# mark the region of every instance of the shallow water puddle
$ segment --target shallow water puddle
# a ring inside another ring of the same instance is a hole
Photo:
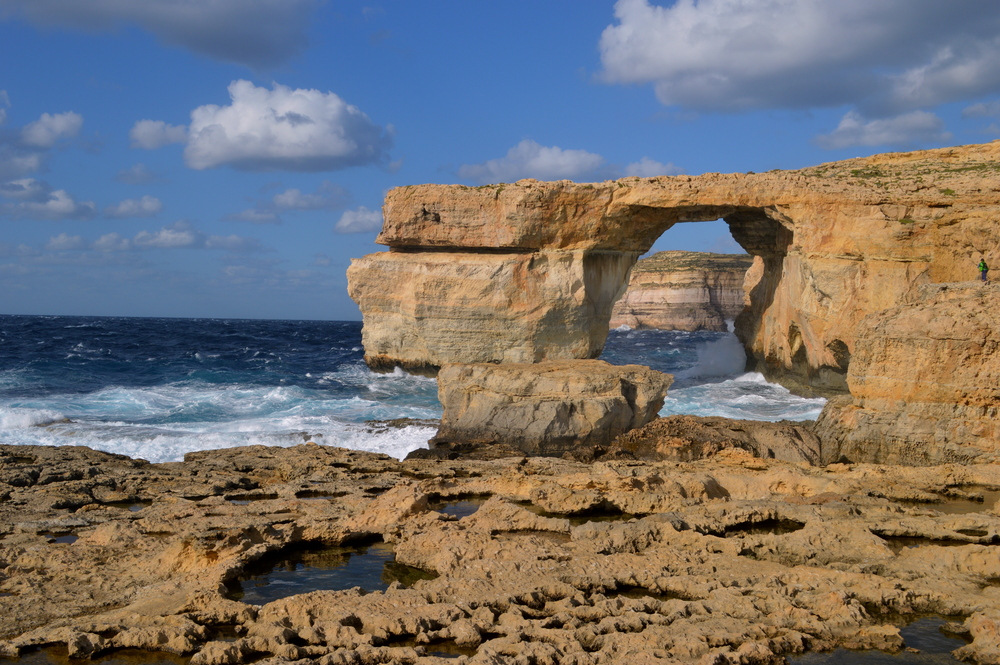
[[[429,502],[429,509],[459,519],[473,515],[490,497],[488,496],[471,496],[449,501],[438,500]]]
[[[960,514],[981,513],[990,511],[1000,499],[1000,490],[993,490],[978,486],[964,486],[958,489],[967,494],[975,495],[971,498],[942,496],[941,501],[932,503],[908,501],[899,502],[907,506],[935,510],[947,514]]]
[[[246,494],[244,495],[233,495],[226,497],[226,500],[233,505],[247,505],[252,502],[270,500],[275,500],[279,498],[277,494]]]
[[[153,652],[134,649],[126,649],[95,657],[88,661],[83,661],[69,658],[66,646],[52,646],[25,653],[21,657],[16,659],[0,658],[0,664],[35,665],[70,665],[85,662],[95,665],[186,665],[190,664],[190,658],[164,652]]]
[[[800,522],[784,519],[770,519],[758,522],[748,522],[732,525],[725,528],[724,533],[724,537],[773,534],[774,535],[785,535],[803,529],[806,525]]]
[[[931,546],[946,547],[955,547],[978,544],[988,544],[986,543],[977,543],[958,540],[939,540],[921,537],[910,537],[888,536],[877,534],[880,537],[894,554],[898,554],[908,549]]]
[[[788,656],[788,661],[793,665],[953,665],[959,662],[950,653],[968,642],[960,638],[952,636],[940,629],[949,622],[939,617],[924,617],[900,628],[900,632],[907,648],[917,649],[919,653],[904,651],[894,654],[878,651],[855,651],[844,649],[823,653],[812,653],[801,656]]]
[[[448,641],[428,643],[418,643],[413,639],[390,643],[390,647],[413,648],[424,647],[427,656],[451,659],[459,658],[461,656],[474,657],[477,652],[477,648],[459,646],[453,641]]]
[[[45,536],[50,544],[73,544],[78,540],[78,536],[68,532],[42,532],[37,535]]]
[[[598,509],[576,513],[557,513],[549,512],[530,502],[522,502],[517,505],[541,517],[560,519],[567,519],[572,527],[579,526],[591,522],[612,522],[627,521],[641,518],[643,515],[625,513],[612,509]]]
[[[248,570],[246,576],[227,584],[229,598],[259,605],[290,596],[320,590],[343,590],[359,587],[368,592],[386,590],[391,583],[396,582],[409,587],[419,579],[433,579],[433,574],[396,562],[392,545],[377,542],[371,546],[297,549],[259,562]]]
[[[330,501],[347,495],[349,492],[327,492],[319,490],[308,490],[295,493],[296,498],[303,500],[317,501],[324,500]]]
[[[153,501],[151,500],[137,500],[135,501],[123,501],[109,502],[102,504],[105,506],[125,510],[132,512],[137,512],[152,505]]]

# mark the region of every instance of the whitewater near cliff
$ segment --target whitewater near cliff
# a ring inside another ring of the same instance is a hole
[[[178,461],[187,452],[257,444],[287,447],[309,441],[401,457],[428,444],[441,413],[435,380],[398,371],[386,374],[374,373],[364,366],[360,322],[0,316],[0,443],[30,445],[81,445],[152,461]],[[802,399],[754,374],[745,374],[743,349],[731,334],[710,332],[636,331],[624,329],[611,332],[603,358],[614,364],[640,363],[677,376],[661,414],[718,415],[749,420],[816,419],[824,401]],[[391,426],[369,422],[411,419]]]

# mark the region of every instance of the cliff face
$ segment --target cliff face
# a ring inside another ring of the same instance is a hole
[[[752,256],[678,251],[666,251],[638,261],[632,269],[626,292],[613,308],[610,325],[613,329],[625,325],[635,329],[650,328],[691,331],[700,330],[726,331],[726,320],[734,320],[744,309],[744,278],[753,261]]]
[[[816,426],[824,441],[824,462],[834,462],[844,458],[852,461],[930,465],[997,458],[1000,435],[1000,284],[965,283],[928,285],[920,289],[903,305],[869,315],[860,322],[847,379],[851,395],[829,402]]]
[[[860,321],[868,314],[899,305],[922,284],[973,280],[980,255],[997,265],[1000,243],[1000,141],[987,144],[849,160],[796,171],[625,179],[597,184],[530,181],[475,188],[433,185],[401,187],[388,193],[384,207],[385,224],[378,240],[392,251],[355,260],[348,272],[349,290],[363,312],[366,358],[373,367],[403,366],[433,369],[446,362],[502,362],[595,357],[603,346],[613,303],[624,290],[628,267],[676,222],[726,219],[735,240],[757,259],[747,281],[749,304],[737,321],[737,333],[760,372],[802,392],[843,392]]]

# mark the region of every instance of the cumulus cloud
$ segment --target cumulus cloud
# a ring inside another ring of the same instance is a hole
[[[0,132],[0,180],[14,179],[40,171],[44,166],[49,151],[61,139],[75,136],[82,125],[83,119],[81,115],[71,112],[56,114],[43,113],[37,121],[30,123],[19,130],[13,129]],[[11,106],[9,97],[5,91],[0,90],[0,125],[7,121],[6,109]]]
[[[38,201],[43,200],[51,190],[47,183],[31,178],[15,179],[8,182],[0,183],[0,196],[7,198],[23,200],[34,200]]]
[[[158,198],[147,195],[139,199],[126,199],[122,201],[116,206],[111,206],[104,209],[104,216],[111,218],[124,218],[151,217],[160,213],[163,208],[163,204]]]
[[[254,208],[249,208],[236,213],[229,214],[223,217],[223,221],[238,221],[256,224],[280,224],[282,221],[278,213],[273,210]]]
[[[131,167],[119,171],[116,177],[117,181],[127,184],[138,185],[161,181],[162,177],[158,174],[152,171],[142,163],[137,163]]]
[[[595,176],[604,164],[604,157],[582,150],[564,150],[556,146],[548,147],[542,146],[533,140],[525,139],[509,150],[503,158],[490,160],[480,164],[462,165],[457,172],[459,176],[483,184],[505,182],[512,182],[525,178],[533,178],[541,180],[579,179]]]
[[[215,59],[257,67],[270,67],[282,64],[303,50],[307,43],[306,30],[309,16],[319,0],[143,0],[87,0],[0,0],[0,18],[17,17],[41,26],[55,25],[89,31],[112,30],[124,25],[137,25],[155,35],[166,44],[178,46]]]
[[[671,163],[665,164],[644,156],[640,161],[628,164],[625,168],[625,176],[650,177],[665,175],[668,176],[681,174],[684,170]]]
[[[105,252],[117,252],[147,250],[198,249],[218,249],[242,252],[256,251],[261,249],[260,243],[255,239],[232,235],[227,236],[209,235],[197,230],[188,222],[182,220],[153,231],[139,231],[131,240],[116,233],[110,233],[102,236],[91,245],[92,249]]]
[[[65,233],[62,233],[57,236],[51,237],[45,245],[45,249],[51,251],[66,251],[77,250],[85,248],[86,244],[81,236],[71,236]]]
[[[307,172],[334,170],[355,166],[387,163],[392,140],[392,127],[385,129],[375,124],[358,108],[348,104],[334,93],[310,89],[293,89],[277,84],[269,90],[244,80],[231,82],[228,89],[232,102],[229,106],[205,105],[192,110],[184,159],[188,166],[199,170],[224,166],[248,171],[286,170]]]
[[[920,142],[940,142],[950,140],[951,134],[943,130],[943,122],[937,115],[924,111],[915,111],[890,118],[869,120],[852,111],[844,115],[834,132],[817,137],[816,141],[819,146],[826,149],[836,149],[857,146],[905,146]]]
[[[353,233],[376,232],[381,230],[383,222],[381,211],[377,210],[371,210],[364,206],[359,206],[357,209],[345,211],[335,226],[335,231],[339,233]]]
[[[794,108],[827,107],[849,104],[888,115],[995,91],[1000,79],[1000,5],[990,0],[969,0],[958,12],[953,4],[933,0],[759,0],[680,0],[664,8],[645,0],[618,0],[614,9],[616,22],[605,29],[599,43],[603,68],[601,76],[607,83],[652,84],[661,103],[696,109],[729,111],[751,108]]]
[[[344,206],[350,198],[347,190],[328,181],[323,181],[313,193],[305,192],[297,188],[289,188],[273,196],[269,201],[259,201],[255,207],[227,215],[222,219],[226,221],[240,221],[259,224],[282,224],[280,211],[308,211],[336,209]]]
[[[962,112],[962,116],[975,118],[982,117],[989,117],[1000,116],[1000,101],[992,101],[994,102],[977,103],[964,108]]]
[[[44,148],[51,148],[61,139],[76,136],[83,124],[83,117],[75,112],[67,112],[58,114],[43,113],[39,119],[25,126],[21,133],[23,142],[28,146]]]
[[[92,201],[79,202],[63,189],[45,193],[34,192],[30,199],[15,203],[0,204],[0,215],[15,219],[52,220],[81,219],[91,219],[96,213],[96,206]]]
[[[136,122],[129,133],[132,148],[155,149],[174,143],[186,143],[188,136],[187,127],[170,125],[162,121],[144,119]]]

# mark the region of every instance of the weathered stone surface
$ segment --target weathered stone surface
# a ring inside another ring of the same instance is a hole
[[[599,360],[549,361],[533,364],[447,364],[438,375],[439,397],[443,410],[441,426],[433,442],[461,443],[466,442],[505,444],[533,454],[559,455],[578,446],[609,445],[616,437],[653,419],[663,404],[666,391],[672,381],[672,376],[638,365],[615,366]]]
[[[747,451],[758,457],[797,463],[818,464],[821,456],[819,437],[812,430],[811,423],[747,421],[716,417],[670,416],[656,419],[646,425],[620,436],[606,452],[605,457],[620,457],[647,460],[691,461],[712,456],[723,450],[738,449]]]
[[[1000,285],[973,283],[923,286],[908,303],[867,317],[859,326],[848,377],[851,396],[829,402],[816,426],[824,440],[826,461],[841,459],[925,465],[998,458],[1000,435]]]
[[[366,320],[363,332],[366,362],[375,369],[391,369],[397,365],[416,371],[432,371],[444,363],[493,362],[529,363],[547,359],[595,358],[600,354],[608,331],[606,323],[614,303],[624,289],[626,275],[636,256],[630,254],[542,251],[531,253],[499,254],[428,252],[383,252],[353,260],[348,272],[349,294],[361,305]]]
[[[736,332],[762,373],[802,392],[847,392],[846,375],[860,320],[870,313],[896,306],[922,284],[971,280],[980,255],[993,265],[1000,261],[1000,229],[993,221],[1000,213],[1000,142],[910,153],[895,153],[828,164],[799,171],[626,179],[596,184],[522,182],[477,188],[432,185],[398,188],[387,194],[380,242],[398,250],[399,262],[412,262],[409,275],[430,259],[428,249],[442,253],[434,262],[494,261],[501,274],[512,255],[565,252],[620,266],[633,260],[676,222],[725,218],[736,241],[759,260],[748,284],[749,307],[738,320]],[[461,274],[439,279],[432,298],[406,304],[410,286],[404,279],[380,279],[382,263],[355,262],[348,277],[365,319],[364,343],[372,365],[434,366],[480,358],[478,348],[524,348],[524,329],[483,326],[483,300],[489,300],[478,281],[471,287]],[[580,327],[581,309],[541,298],[548,273],[539,271],[522,288],[537,325],[533,334],[554,339]],[[615,296],[623,285],[624,270],[601,268],[572,292],[574,299],[595,291]],[[466,305],[450,307],[448,318],[427,319],[424,308],[436,302],[460,303],[467,291]],[[600,348],[582,345],[570,334],[565,354],[592,358]],[[352,285],[378,284],[382,294]],[[498,290],[509,293],[507,278],[497,280]],[[542,360],[552,351],[541,352],[525,360]],[[589,330],[608,325],[604,321],[583,327]],[[589,306],[588,312],[605,312],[603,306]],[[407,339],[395,347],[385,339]],[[596,279],[602,273],[610,283]]]
[[[727,331],[726,321],[733,321],[744,309],[744,278],[754,259],[748,255],[717,254],[698,252],[666,251],[638,261],[632,269],[626,293],[615,303],[609,326],[613,328],[627,326],[633,329],[648,328],[693,331],[700,330]]]
[[[573,662],[593,665],[660,661],[670,663],[769,663],[805,651],[845,647],[895,650],[905,646],[893,621],[930,613],[967,618],[958,628],[974,640],[956,653],[970,662],[995,663],[1000,602],[995,581],[1000,575],[1000,520],[995,507],[967,501],[969,513],[938,511],[945,495],[968,497],[983,486],[1000,489],[1000,465],[975,464],[924,468],[841,464],[820,468],[761,459],[734,448],[693,463],[614,461],[588,465],[561,459],[514,457],[486,462],[396,459],[306,444],[288,449],[256,447],[198,453],[182,463],[150,465],[83,449],[0,446],[0,541],[0,653],[11,656],[36,645],[65,644],[76,657],[96,656],[123,646],[191,654],[194,665],[241,665],[245,663],[441,663],[435,653],[450,649],[473,663]],[[308,541],[336,545],[370,528],[394,547],[397,561],[438,574],[436,578],[365,594],[356,588],[314,591],[255,606],[225,598],[223,582],[239,575],[252,561]],[[489,497],[475,513],[457,520],[433,507],[469,497]],[[97,500],[109,492],[152,502],[136,512]],[[56,524],[70,525],[79,540],[71,544],[49,542],[44,532]],[[318,491],[329,491],[329,500],[304,499]]]

